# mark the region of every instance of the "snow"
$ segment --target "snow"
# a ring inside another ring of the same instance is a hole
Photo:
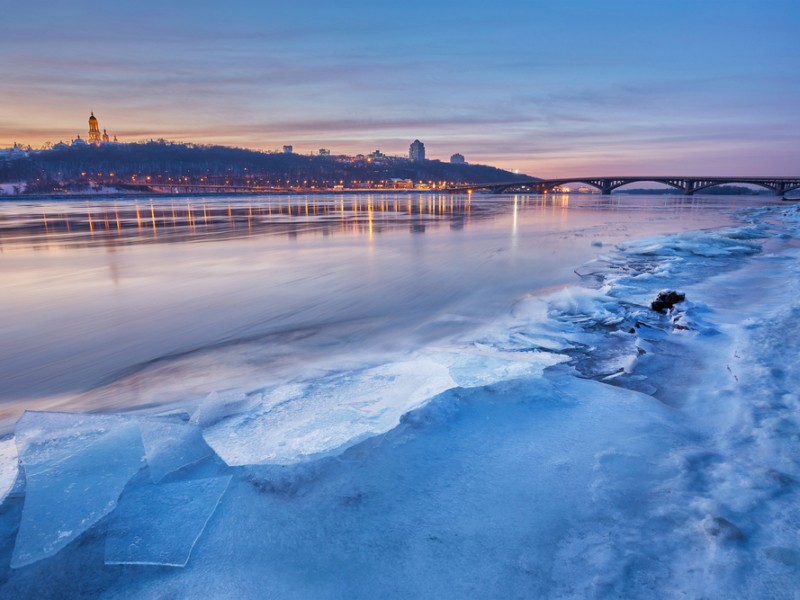
[[[389,359],[339,361],[337,370],[316,366],[302,377],[253,389],[212,393],[192,416],[138,417],[25,413],[14,432],[25,481],[23,514],[7,508],[0,521],[21,520],[10,571],[1,593],[48,595],[44,571],[73,572],[97,582],[90,595],[107,598],[209,597],[352,598],[795,598],[800,574],[800,457],[800,224],[799,209],[775,206],[741,211],[742,226],[628,241],[579,269],[579,285],[521,299],[503,316],[468,334]],[[662,315],[649,304],[664,289],[680,290],[687,299]],[[145,455],[150,474],[138,473]]]
[[[106,541],[105,564],[132,564],[183,567],[187,564],[192,550],[228,486],[231,476],[182,481],[160,485],[143,485],[123,495],[110,523]]]
[[[16,481],[18,473],[18,455],[15,440],[12,436],[8,438],[0,441],[0,505],[13,487]]]
[[[27,186],[27,182],[17,182],[15,183],[0,183],[0,195],[16,195],[24,192]]]

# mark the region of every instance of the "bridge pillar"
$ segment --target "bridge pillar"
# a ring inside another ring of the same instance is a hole
[[[692,180],[685,180],[683,188],[684,195],[688,196],[692,196],[695,192],[696,188],[696,182]]]

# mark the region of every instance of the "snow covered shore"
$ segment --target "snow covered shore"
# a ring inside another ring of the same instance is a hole
[[[795,598],[800,582],[800,380],[795,367],[800,348],[800,209],[777,206],[743,210],[739,226],[627,242],[579,269],[581,284],[541,297],[522,298],[511,313],[451,345],[420,348],[393,361],[352,365],[305,380],[229,394],[212,394],[197,411],[146,417],[26,412],[12,439],[0,443],[0,597],[206,598]],[[665,315],[652,310],[649,304],[662,289],[679,289],[687,299]]]

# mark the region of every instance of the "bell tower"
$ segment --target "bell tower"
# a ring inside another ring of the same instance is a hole
[[[101,141],[101,133],[100,133],[98,121],[92,111],[89,121],[89,131],[88,138],[89,144],[95,145],[99,145]]]

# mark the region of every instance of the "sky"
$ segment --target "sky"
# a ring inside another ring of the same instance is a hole
[[[468,160],[542,177],[637,175],[800,176],[800,0],[409,0],[386,2],[379,0],[226,0],[103,0],[0,0],[0,149],[16,142],[34,147],[87,135],[89,111],[119,141],[162,139],[272,150],[289,143],[300,154],[327,148],[334,154],[384,153],[404,156],[414,138],[425,142],[428,158],[445,160],[458,151]]]

